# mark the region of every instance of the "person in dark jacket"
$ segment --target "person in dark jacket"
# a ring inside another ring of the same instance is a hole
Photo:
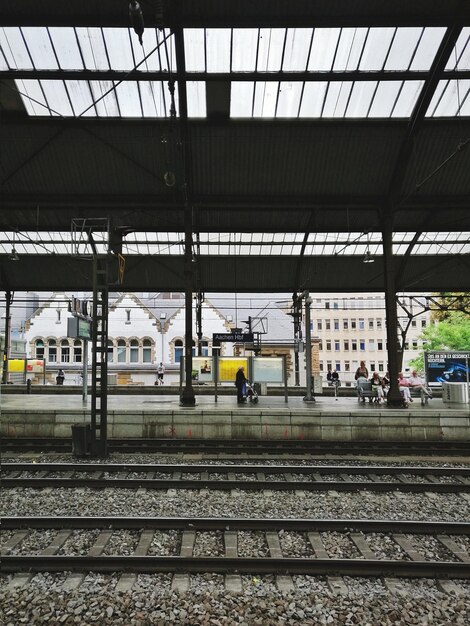
[[[237,388],[237,402],[242,403],[246,400],[245,396],[246,388],[246,384],[247,380],[244,373],[244,366],[239,367],[236,375],[235,384]]]
[[[63,385],[65,377],[65,375],[63,369],[59,369],[58,373],[56,377],[56,384],[59,385]]]

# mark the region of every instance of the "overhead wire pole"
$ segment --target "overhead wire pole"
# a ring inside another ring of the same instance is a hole
[[[185,58],[183,28],[180,24],[172,28],[175,39],[175,44],[179,105],[179,120],[183,174],[182,188],[184,199],[184,224],[185,228],[184,245],[185,306],[185,345],[184,349],[185,383],[180,399],[181,405],[195,405],[195,396],[192,384],[192,346],[193,342],[192,323],[192,298],[194,279],[193,246],[193,218],[192,195],[192,175],[190,161],[190,147],[187,123],[187,96],[185,76]]]
[[[10,290],[6,290],[5,295],[6,304],[5,313],[5,331],[3,355],[3,361],[2,384],[8,384],[9,361],[11,338],[11,305],[13,302],[14,293]]]

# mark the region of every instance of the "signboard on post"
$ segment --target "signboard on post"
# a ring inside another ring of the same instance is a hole
[[[461,351],[438,351],[434,352],[424,352],[426,377],[428,384],[439,384],[445,382],[469,382],[470,374],[470,351],[465,352]]]
[[[254,339],[253,333],[245,333],[234,332],[230,333],[213,333],[213,342],[237,342],[252,343]]]
[[[92,330],[91,325],[91,321],[80,317],[73,317],[67,319],[67,336],[72,338],[76,338],[86,340],[91,340],[91,334]]]

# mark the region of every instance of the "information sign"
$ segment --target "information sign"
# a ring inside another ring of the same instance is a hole
[[[253,343],[254,339],[253,333],[239,333],[234,332],[230,333],[213,333],[213,342],[238,342]]]

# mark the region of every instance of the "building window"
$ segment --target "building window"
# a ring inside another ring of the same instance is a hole
[[[323,349],[323,343],[324,342],[320,341],[319,346],[319,350],[322,351]]]
[[[343,329],[346,330],[348,329],[348,321],[349,320],[345,319],[343,321]]]
[[[344,342],[344,349],[345,351],[349,351],[349,342],[350,341],[346,340]]]
[[[334,302],[333,305],[333,309],[338,309],[339,307],[339,306],[338,302]]]
[[[202,341],[201,344],[201,356],[209,356],[209,346],[208,341]]]
[[[363,339],[362,338],[359,342],[359,346],[361,351],[365,351],[365,340]]]
[[[376,367],[374,362],[371,362],[370,365],[371,372],[375,372]]]
[[[323,372],[324,370],[324,366],[323,361],[320,361],[319,364],[319,368],[320,372]]]
[[[143,363],[151,363],[151,341],[148,339],[144,339],[142,343],[143,349]]]
[[[138,363],[139,361],[139,344],[137,340],[131,340],[130,343],[130,363]]]
[[[109,362],[113,362],[114,356],[114,348],[113,341],[110,339],[108,339],[107,356],[107,361]]]
[[[369,351],[374,351],[375,349],[375,341],[373,339],[369,339],[368,346]]]
[[[380,340],[378,340],[377,343],[377,350],[382,351],[383,349],[383,342]]]
[[[417,322],[414,318],[411,322],[411,327],[416,328],[417,324]]]
[[[339,319],[334,319],[334,330],[339,330]]]
[[[356,319],[351,319],[351,329],[355,330],[356,328]]]
[[[409,343],[407,340],[404,344],[404,350],[409,350]]]
[[[336,341],[334,342],[335,344],[335,351],[340,351],[340,341]]]
[[[175,363],[180,363],[181,359],[183,355],[183,342],[180,340],[176,340],[174,346],[175,344],[175,358],[174,356]]]
[[[413,340],[412,343],[412,348],[413,350],[417,350],[418,348],[418,344],[417,340]]]
[[[384,364],[383,362],[379,362],[378,367],[379,372],[383,372],[384,370]]]
[[[369,318],[368,321],[369,330],[373,330],[374,328],[374,320],[373,318]]]
[[[365,328],[365,320],[361,318],[359,320],[359,330],[364,330]]]
[[[322,320],[317,320],[317,330],[322,330]]]
[[[327,360],[327,371],[331,371],[332,366],[332,362],[329,360]]]
[[[73,346],[73,358],[74,362],[79,363],[83,362],[82,361],[82,342],[79,340],[75,340]]]
[[[341,363],[340,361],[336,361],[335,364],[335,368],[337,372],[341,371]]]
[[[126,361],[126,344],[125,340],[121,339],[117,341],[117,359],[118,363],[125,363]]]
[[[345,361],[345,372],[350,372],[350,363],[349,361]]]
[[[325,320],[325,322],[326,330],[330,330],[331,327],[330,320],[326,319],[328,320]]]
[[[44,358],[45,350],[44,343],[42,339],[38,339],[35,343],[35,358],[43,360]]]
[[[51,362],[56,362],[57,360],[57,350],[56,341],[52,339],[48,341],[48,361]]]
[[[325,309],[330,309],[330,303],[329,301],[325,301]]]
[[[126,319],[125,324],[130,324],[131,322],[131,309],[126,309],[125,311],[126,315]]]
[[[376,321],[376,326],[377,330],[383,329],[382,328],[382,322],[381,318],[377,318]]]
[[[326,349],[327,351],[331,351],[331,341],[327,341],[326,344]]]
[[[422,319],[421,322],[421,326],[422,328],[426,327],[427,323],[428,322],[424,319]]]
[[[357,342],[356,340],[352,340],[351,345],[351,350],[353,351],[357,351]]]
[[[61,322],[61,309],[56,309],[57,314],[56,323],[60,324]]]
[[[61,362],[69,363],[70,359],[70,348],[69,344],[67,340],[63,340],[61,343]]]

